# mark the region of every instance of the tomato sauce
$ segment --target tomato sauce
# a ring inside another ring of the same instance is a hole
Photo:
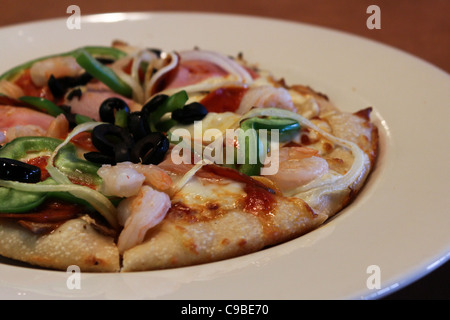
[[[265,214],[269,214],[273,211],[275,203],[274,191],[258,181],[233,169],[211,165],[206,165],[201,169],[222,177],[228,178],[245,184],[244,190],[247,194],[245,200],[244,209],[245,211],[256,215]]]
[[[42,205],[32,212],[26,213],[0,213],[0,218],[14,219],[19,224],[25,228],[36,234],[44,234],[49,233],[56,229],[68,220],[76,218],[84,212],[83,206],[56,201],[46,201]]]
[[[26,69],[15,82],[15,84],[19,86],[24,92],[24,95],[27,96],[39,97],[44,98],[48,100],[54,101],[54,98],[48,86],[39,87],[34,84],[31,78],[29,69]]]
[[[48,162],[49,156],[42,156],[34,158],[28,160],[27,163],[31,165],[33,165],[40,168],[41,172],[41,181],[43,181],[50,177],[50,175],[47,170],[46,167]]]
[[[222,87],[224,88],[219,88],[211,92],[205,97],[201,100],[201,104],[210,112],[222,113],[225,112],[235,112],[238,108],[245,93],[247,92],[248,88],[244,87]]]
[[[266,189],[254,184],[246,184],[244,190],[247,194],[245,201],[245,205],[244,210],[253,214],[258,215],[261,213],[271,213],[273,209],[274,199],[274,195]]]
[[[72,143],[86,150],[87,151],[91,151],[95,152],[99,150],[93,145],[92,140],[92,136],[90,132],[81,132],[73,137],[71,140]]]
[[[41,181],[43,181],[50,177],[50,175],[46,168],[48,161],[50,157],[48,156],[42,156],[34,158],[28,160],[27,162],[28,164],[36,166],[40,168],[41,172]],[[68,177],[70,181],[74,184],[75,184],[88,187],[96,191],[97,187],[94,183],[93,183],[87,180],[81,178],[73,177]]]
[[[77,217],[80,213],[85,212],[86,209],[82,206],[75,204],[58,201],[46,201],[32,212],[22,213],[0,213],[0,218],[12,218],[21,220],[25,220],[33,222],[55,222],[68,220]]]
[[[91,188],[91,189],[96,190],[98,186],[93,183],[79,178],[69,177],[69,180],[74,184]]]

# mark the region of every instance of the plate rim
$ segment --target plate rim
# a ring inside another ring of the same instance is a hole
[[[249,15],[243,14],[196,12],[168,11],[157,11],[135,12],[120,12],[123,14],[128,15],[137,13],[143,16],[154,15],[160,15],[199,16],[220,16],[226,18],[254,19],[259,20],[270,21],[276,23],[288,24],[294,26],[303,26],[308,28],[319,29],[327,33],[338,34],[352,38],[356,41],[365,41],[381,47],[396,51],[400,54],[405,55],[419,63],[425,64],[429,67],[434,69],[434,71],[443,73],[447,78],[449,75],[446,71],[423,59],[412,54],[392,46],[354,34],[344,31],[333,29],[327,27],[276,18]],[[391,279],[394,283],[388,286],[390,289],[385,292],[377,291],[376,295],[372,292],[358,293],[345,298],[355,298],[362,297],[371,299],[375,298],[377,299],[400,289],[431,272],[448,261],[450,257],[449,246],[447,246],[447,252],[443,252],[439,257],[432,258],[421,266],[412,266],[409,271],[409,275],[405,278],[398,274],[398,279]],[[0,32],[6,29],[27,26],[35,24],[49,23],[53,23],[57,21],[66,20],[66,18],[60,17],[20,23],[6,26],[0,28]],[[96,13],[82,16],[83,19],[103,16],[110,13]],[[430,262],[433,267],[428,269],[424,266],[430,266]],[[403,282],[393,287],[396,283]],[[191,268],[196,268],[196,265]],[[96,23],[91,21],[90,23]],[[2,264],[0,267],[3,268]]]

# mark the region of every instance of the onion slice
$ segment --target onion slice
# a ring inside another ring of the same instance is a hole
[[[191,50],[189,51],[184,51],[180,52],[180,57],[182,61],[197,60],[202,60],[210,62],[220,67],[229,73],[237,76],[239,81],[249,84],[253,83],[253,79],[249,72],[242,66],[234,60],[226,56],[216,52],[205,50]]]
[[[41,185],[32,192],[39,192],[39,190],[44,190],[40,192],[48,192],[46,190],[51,190],[47,187],[56,188],[51,191],[66,191],[77,197],[86,201],[90,204],[110,223],[112,227],[117,228],[119,227],[116,215],[116,209],[109,199],[101,193],[86,186],[82,186],[74,184],[56,167],[54,165],[54,161],[60,149],[69,143],[72,138],[78,134],[85,131],[90,131],[98,125],[103,124],[102,122],[89,122],[76,126],[61,144],[57,146],[51,155],[46,168],[50,175],[59,185],[53,186],[43,186]]]
[[[148,100],[153,94],[154,87],[161,78],[178,66],[179,62],[179,58],[177,53],[175,52],[169,52],[171,53],[167,53],[167,57],[171,57],[169,63],[158,70],[149,80],[145,86],[144,90],[145,94],[145,99]]]
[[[247,86],[253,83],[253,79],[250,73],[236,61],[219,53],[205,50],[190,50],[188,51],[182,51],[178,53],[174,52],[167,53],[167,57],[170,57],[170,62],[165,66],[161,68],[147,80],[144,90],[146,100],[150,99],[154,94],[154,88],[161,78],[174,69],[179,65],[181,61],[185,61],[200,60],[209,62],[218,66],[226,71],[235,77],[225,79],[212,83],[211,82],[191,84],[184,87],[164,90],[158,94],[163,93],[169,95],[181,90],[183,90],[189,93],[206,91],[211,91],[221,87],[230,86]]]
[[[202,159],[202,160],[198,162],[187,172],[184,175],[181,179],[177,181],[177,183],[172,186],[169,193],[171,198],[172,197],[183,188],[188,181],[205,165],[210,164],[212,164],[212,162],[208,160],[204,159]]]
[[[369,161],[367,154],[362,150],[353,142],[336,137],[321,129],[310,121],[299,114],[286,110],[275,108],[257,108],[251,110],[242,117],[241,121],[249,118],[261,116],[271,116],[292,119],[298,121],[301,126],[309,128],[317,132],[325,138],[336,144],[344,147],[348,149],[352,152],[354,159],[351,168],[343,175],[339,177],[334,177],[327,182],[314,185],[315,184],[308,184],[290,191],[288,195],[293,196],[298,196],[302,193],[315,189],[320,189],[320,193],[328,193],[340,189],[347,188],[360,178],[362,172],[364,172],[365,168]]]
[[[132,91],[132,99],[139,103],[143,103],[144,97],[143,90],[139,82],[130,75],[123,71],[123,69],[133,58],[129,56],[118,60],[111,66],[111,68],[119,78],[123,81],[128,85],[129,85]]]
[[[188,92],[186,93],[208,92],[213,91],[220,88],[231,87],[236,87],[247,88],[248,86],[239,81],[231,80],[224,80],[212,83],[207,82],[205,83],[200,83],[169,89],[163,90],[157,94],[162,94],[171,95],[181,90]]]
[[[277,88],[270,85],[253,86],[245,93],[238,108],[235,112],[239,114],[244,114],[249,111],[253,107],[271,107],[295,111],[295,107],[293,103],[292,99],[289,93],[285,88],[279,87]]]

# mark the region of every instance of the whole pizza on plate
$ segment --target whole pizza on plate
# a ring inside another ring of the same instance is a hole
[[[126,272],[171,268],[213,262],[246,254],[293,239],[317,228],[351,202],[361,189],[374,167],[378,151],[378,130],[370,119],[371,107],[351,113],[341,111],[326,96],[305,85],[292,85],[244,59],[244,55],[229,56],[222,53],[201,49],[170,51],[135,47],[116,40],[110,47],[89,46],[23,63],[3,73],[0,79],[0,255],[44,268],[64,270],[73,265],[87,272]]]

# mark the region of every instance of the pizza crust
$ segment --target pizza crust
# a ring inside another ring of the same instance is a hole
[[[330,218],[349,204],[357,195],[361,190],[367,180],[368,176],[373,170],[378,152],[378,130],[376,126],[370,122],[369,118],[362,117],[356,113],[334,112],[323,118],[328,124],[332,135],[336,137],[356,144],[361,150],[364,156],[363,165],[355,178],[346,184],[342,185],[338,188],[322,188],[313,189],[293,195],[302,199],[308,203],[315,211],[326,215]],[[354,156],[350,150],[344,147],[334,145],[323,157],[327,160],[334,171],[339,172],[343,175],[350,170],[354,160]]]
[[[125,252],[123,258],[122,272],[138,271],[171,268],[206,263],[239,256],[260,250],[265,247],[289,240],[316,228],[324,222],[326,216],[314,213],[305,202],[299,199],[277,196],[275,210],[262,216],[235,209],[222,213],[216,218],[204,221],[189,221],[183,218],[167,218],[160,225],[149,233],[145,242]]]
[[[37,235],[22,227],[14,221],[4,219],[0,220],[0,255],[46,268],[62,270],[66,270],[68,266],[75,265],[79,267],[82,271],[91,272],[117,272],[120,268],[120,260],[118,251],[113,238],[103,235],[98,232],[86,221],[81,218],[69,220],[51,233],[44,235]]]

